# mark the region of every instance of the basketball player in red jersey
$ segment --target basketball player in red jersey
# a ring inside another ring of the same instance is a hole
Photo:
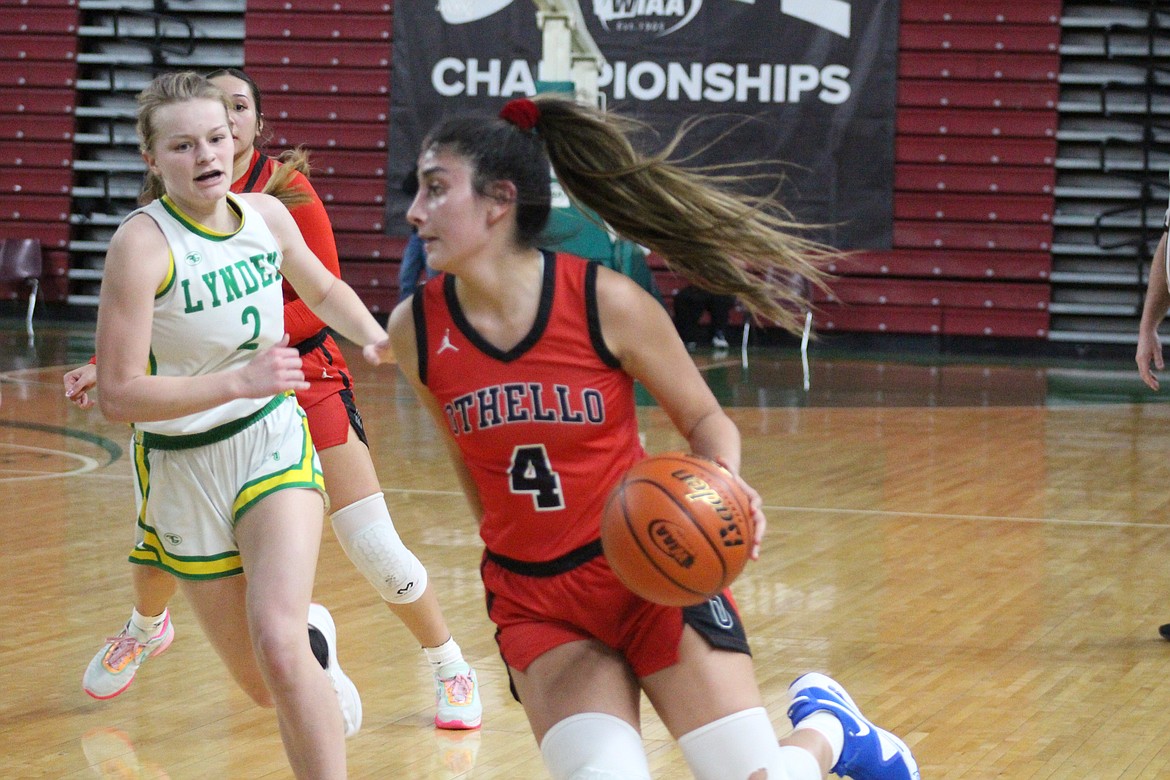
[[[450,633],[425,568],[403,543],[395,530],[370,457],[364,427],[354,401],[351,376],[341,351],[321,320],[314,315],[286,282],[284,317],[290,345],[297,348],[310,389],[296,392],[298,403],[306,412],[313,441],[320,457],[331,505],[333,529],[347,554],[420,643],[435,675],[436,726],[448,729],[474,729],[480,726],[482,711],[476,677]],[[236,68],[213,72],[208,79],[228,95],[233,105],[233,193],[265,191],[280,198],[291,212],[310,249],[335,276],[340,277],[339,260],[330,220],[307,176],[307,156],[301,151],[288,152],[278,160],[263,154],[255,145],[264,129],[260,90],[250,77]],[[142,661],[169,645],[173,632],[166,607],[176,588],[174,577],[152,565],[133,566],[136,598],[135,610],[127,627],[99,651],[87,669],[82,686],[95,698],[110,698],[127,689]],[[75,401],[89,403],[85,393],[93,384],[77,377]],[[362,550],[379,549],[384,553],[373,557]]]
[[[393,311],[389,325],[394,354],[444,438],[486,546],[482,568],[489,612],[517,700],[521,701],[553,778],[650,778],[639,732],[639,700],[643,690],[674,737],[697,779],[819,780],[828,771],[862,780],[918,780],[917,766],[904,742],[868,722],[838,683],[819,673],[803,675],[790,686],[793,733],[779,743],[756,684],[745,632],[729,592],[696,607],[670,608],[639,599],[619,584],[600,553],[599,532],[603,501],[621,474],[644,454],[638,440],[633,383],[638,380],[651,392],[695,453],[715,458],[738,475],[740,434],[709,391],[662,306],[629,279],[576,257],[538,250],[537,239],[550,213],[550,164],[561,185],[623,236],[657,251],[694,283],[739,297],[753,312],[795,327],[790,289],[763,281],[799,273],[816,278],[824,249],[797,237],[768,201],[746,199],[714,186],[713,180],[634,153],[616,118],[550,95],[509,102],[498,119],[460,118],[445,121],[427,136],[418,162],[420,187],[407,215],[425,243],[430,264],[441,273]],[[757,530],[751,555],[757,558],[765,524],[758,494],[747,485]]]

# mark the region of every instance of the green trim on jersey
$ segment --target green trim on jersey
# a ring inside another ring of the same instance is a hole
[[[203,432],[184,435],[167,435],[143,431],[135,431],[135,440],[146,449],[179,450],[203,446],[224,440],[254,424],[277,408],[286,398],[293,395],[292,391],[286,391],[273,397],[265,406],[248,416],[215,427]]]
[[[167,195],[163,195],[159,200],[164,209],[181,225],[189,231],[205,239],[220,242],[230,239],[240,232],[244,226],[244,218],[243,211],[230,193],[227,197],[228,207],[239,217],[240,223],[236,229],[228,234],[212,230],[193,220],[180,210]]]

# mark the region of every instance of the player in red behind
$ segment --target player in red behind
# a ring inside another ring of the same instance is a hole
[[[553,778],[650,778],[639,732],[639,697],[644,690],[698,779],[820,780],[828,770],[860,780],[917,780],[918,770],[905,743],[868,722],[845,692],[824,674],[803,675],[790,686],[793,732],[779,743],[758,689],[745,633],[729,592],[695,607],[667,607],[641,600],[618,582],[600,552],[599,519],[605,498],[622,474],[642,456],[635,411],[634,380],[651,392],[695,453],[716,459],[739,474],[740,434],[709,391],[662,306],[629,279],[576,257],[538,250],[538,237],[550,213],[550,162],[560,185],[625,237],[649,247],[693,281],[740,298],[751,311],[794,327],[789,288],[765,281],[796,273],[818,278],[817,261],[823,249],[796,236],[771,202],[736,195],[707,178],[634,152],[616,118],[550,95],[508,102],[498,118],[455,118],[442,123],[425,138],[418,162],[420,189],[406,215],[426,244],[428,261],[441,274],[393,311],[388,329],[399,364],[442,433],[486,547],[481,571],[500,652]],[[751,555],[757,558],[765,522],[758,495],[747,484],[756,528]]]

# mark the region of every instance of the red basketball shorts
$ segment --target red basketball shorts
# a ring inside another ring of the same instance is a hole
[[[651,603],[633,594],[617,579],[601,554],[579,566],[556,576],[536,577],[511,571],[486,557],[481,567],[486,593],[488,615],[497,627],[496,639],[507,666],[523,672],[538,656],[560,645],[589,638],[598,640],[623,655],[639,679],[675,664],[684,623],[699,632],[714,648],[750,653],[743,627],[729,590],[718,598],[690,608],[669,607]]]
[[[363,443],[367,441],[360,415],[357,411],[352,392],[352,378],[343,355],[332,337],[326,337],[320,345],[302,355],[302,370],[310,386],[307,390],[296,392],[297,401],[306,414],[315,448],[319,451],[342,444],[348,439],[349,430],[352,426]]]

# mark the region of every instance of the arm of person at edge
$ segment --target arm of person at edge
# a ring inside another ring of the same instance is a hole
[[[289,209],[308,247],[334,276],[341,277],[338,253],[331,223],[322,202],[309,181],[304,175],[299,173],[295,179],[297,187],[310,197],[310,201]],[[286,302],[284,309],[285,330],[289,335],[290,344],[294,346],[319,332],[326,324],[315,315],[303,300],[297,298]]]
[[[1136,360],[1139,373],[1145,384],[1155,391],[1159,390],[1160,384],[1150,366],[1159,371],[1165,368],[1161,342],[1157,331],[1158,327],[1170,308],[1170,290],[1168,286],[1167,267],[1168,232],[1163,232],[1152,259],[1146,295],[1139,327]]]
[[[63,382],[65,389],[65,396],[78,407],[82,409],[89,409],[93,407],[95,401],[89,396],[89,392],[95,388],[97,379],[97,371],[95,362],[91,361],[66,372],[63,376]]]
[[[477,524],[482,521],[483,508],[477,487],[467,467],[444,414],[438,402],[419,378],[416,333],[412,312],[412,302],[408,299],[398,304],[390,314],[387,328],[390,336],[392,351],[400,370],[410,383],[423,406],[430,414],[441,436],[473,516]]]
[[[755,534],[751,558],[758,559],[766,525],[760,495],[739,476],[741,461],[741,441],[738,429],[721,407],[688,353],[666,309],[633,280],[613,270],[599,266],[597,277],[597,296],[602,337],[608,349],[620,362],[623,369],[646,388],[670,418],[675,427],[687,440],[691,452],[714,459],[732,473],[750,498]]]

